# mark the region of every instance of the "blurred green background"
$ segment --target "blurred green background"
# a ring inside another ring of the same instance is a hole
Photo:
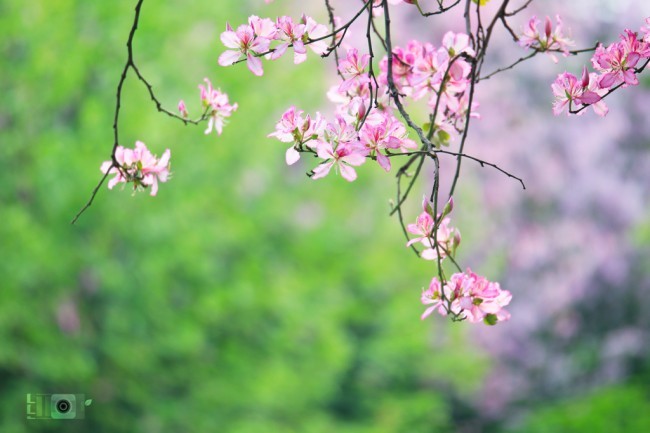
[[[260,1],[145,1],[134,47],[137,64],[169,110],[182,98],[192,113],[199,110],[198,84],[207,76],[240,105],[221,137],[203,134],[203,127],[187,127],[157,112],[143,86],[130,75],[125,86],[120,124],[121,144],[128,147],[140,139],[157,155],[171,148],[173,178],[152,196],[102,188],[95,202],[74,227],[68,224],[101,176],[99,165],[110,156],[116,84],[126,56],[125,41],[132,22],[134,1],[0,0],[0,230],[0,433],[45,432],[410,432],[501,431],[509,427],[483,422],[471,401],[493,362],[468,338],[466,325],[455,325],[440,319],[420,322],[419,290],[430,280],[430,265],[412,258],[396,222],[388,217],[388,200],[393,196],[394,180],[369,163],[353,185],[333,176],[314,183],[304,177],[312,162],[288,168],[284,164],[285,146],[266,137],[285,108],[292,104],[311,112],[320,108],[329,82],[316,56],[297,68],[289,58],[265,65],[265,78],[255,79],[245,67],[220,68],[216,60],[223,47],[217,40],[227,20],[236,25],[264,6],[267,15],[278,15],[283,4],[266,6]],[[648,388],[622,384],[568,404],[540,405],[521,425],[521,432],[650,431]],[[26,393],[83,393],[94,400],[83,421],[25,420]],[[620,416],[629,421],[627,428],[616,430]]]

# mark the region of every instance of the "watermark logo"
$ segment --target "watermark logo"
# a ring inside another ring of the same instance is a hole
[[[27,419],[58,419],[62,420],[77,419],[85,419],[85,408],[92,404],[92,399],[87,399],[84,394],[26,394],[26,415]]]

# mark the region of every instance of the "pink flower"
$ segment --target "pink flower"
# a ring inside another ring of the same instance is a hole
[[[422,212],[417,218],[416,223],[407,225],[407,230],[409,233],[417,235],[417,237],[411,239],[407,242],[406,246],[408,247],[417,242],[421,242],[425,245],[429,246],[431,245],[430,236],[432,235],[434,227],[434,222],[433,218],[430,214],[426,212]]]
[[[443,36],[442,43],[443,47],[448,50],[450,56],[453,57],[458,55],[462,53],[465,53],[471,56],[474,56],[474,51],[470,45],[470,39],[468,35],[464,33],[456,33],[449,31]]]
[[[407,44],[406,49],[399,47],[393,47],[393,54],[392,69],[394,82],[398,90],[406,94],[410,94],[410,88],[404,89],[412,85],[411,81],[416,64],[421,60],[426,49],[420,42],[413,40]],[[378,79],[381,84],[387,85],[388,60],[386,56],[379,63],[381,73]],[[429,43],[425,47],[433,48]]]
[[[115,153],[115,159],[119,165],[119,168],[114,166],[113,161],[105,161],[100,168],[103,173],[116,174],[108,183],[108,188],[111,189],[118,183],[122,182],[126,183],[133,182],[134,186],[134,191],[151,187],[151,196],[156,196],[158,188],[158,181],[165,182],[169,179],[169,168],[170,150],[168,149],[164,152],[161,158],[157,159],[147,148],[144,143],[136,140],[135,149],[130,149],[118,146]]]
[[[282,16],[277,19],[277,25],[278,33],[275,39],[283,42],[280,45],[276,46],[271,54],[270,58],[273,60],[280,58],[285,52],[289,45],[293,45],[294,53],[294,63],[297,64],[304,62],[306,59],[306,48],[302,39],[305,33],[305,24],[296,24],[289,16]]]
[[[371,81],[364,69],[368,66],[368,62],[370,58],[370,54],[365,54],[359,57],[357,49],[353,48],[347,51],[346,57],[340,60],[338,67],[339,70],[344,79],[338,89],[339,92],[345,92],[355,84],[359,85]]]
[[[205,134],[209,134],[214,129],[218,135],[221,135],[226,118],[231,116],[232,112],[238,108],[238,104],[229,104],[229,99],[227,94],[221,92],[220,89],[214,89],[209,79],[205,77],[206,86],[199,85],[200,93],[203,106],[208,110],[209,117],[207,129],[205,130]]]
[[[328,29],[325,25],[319,24],[309,16],[303,14],[300,21],[300,23],[305,25],[305,32],[303,36],[303,41],[310,42],[308,45],[310,49],[318,55],[322,55],[326,53],[328,49],[328,43],[324,40],[320,39],[328,34]],[[314,40],[319,39],[321,40],[314,41]]]
[[[448,255],[454,256],[457,248],[461,241],[460,232],[455,228],[449,227],[450,219],[445,217],[453,210],[454,204],[453,197],[451,197],[434,221],[433,214],[433,205],[424,197],[422,206],[424,210],[418,217],[415,224],[410,224],[406,227],[408,232],[417,236],[406,243],[407,247],[417,242],[422,243],[427,248],[421,252],[421,257],[427,260],[436,260],[438,257],[438,250],[440,250],[440,258],[443,259]],[[440,221],[434,237],[435,220]],[[434,242],[437,241],[437,248]]]
[[[330,142],[320,142],[318,146],[317,151],[319,157],[326,160],[314,169],[312,179],[316,179],[324,177],[329,173],[332,167],[339,171],[342,177],[350,182],[355,180],[357,177],[356,171],[351,167],[362,165],[365,161],[365,149],[352,143],[342,143],[334,150]]]
[[[438,278],[434,277],[431,281],[429,288],[421,294],[421,302],[425,305],[430,305],[423,313],[421,316],[421,320],[423,320],[437,310],[440,315],[446,316],[447,312],[443,298],[441,285]],[[449,293],[445,293],[445,298],[449,298]],[[446,285],[444,289],[447,289]]]
[[[313,149],[316,145],[316,139],[322,135],[325,127],[325,122],[321,117],[320,113],[316,113],[315,120],[308,115],[304,118],[302,117],[303,111],[299,110],[292,106],[283,114],[281,119],[276,125],[276,131],[268,135],[268,137],[275,137],[282,142],[288,143],[293,142],[293,145],[286,151],[286,161],[288,165],[292,165],[299,160],[300,154],[296,148],[305,145]]]
[[[499,322],[508,320],[511,314],[503,308],[510,303],[512,296],[509,292],[501,289],[498,283],[489,281],[484,277],[478,275],[467,269],[466,273],[454,273],[442,288],[438,277],[433,277],[429,289],[422,294],[421,299],[424,305],[430,305],[422,315],[422,319],[428,317],[432,312],[437,310],[439,314],[445,316],[451,313],[458,319],[467,320],[471,323],[483,322],[489,325],[493,325]]]
[[[271,19],[267,18],[261,18],[255,15],[251,15],[248,20],[250,26],[253,30],[255,36],[264,38],[270,40],[276,39],[275,38],[278,30],[275,24]]]
[[[221,54],[218,61],[221,66],[229,66],[238,61],[242,55],[246,57],[249,70],[258,76],[263,76],[263,71],[262,64],[259,55],[269,50],[270,40],[263,36],[256,36],[254,28],[250,25],[242,25],[237,28],[237,31],[233,31],[232,27],[228,23],[226,31],[221,34],[221,40],[224,45],[233,50],[228,50]],[[268,26],[263,22],[254,21],[258,27],[258,31],[268,33]]]
[[[425,241],[421,242],[428,247],[421,252],[421,257],[426,260],[438,260],[438,251],[440,254],[440,258],[443,259],[449,255],[454,256],[457,248],[461,240],[460,232],[455,228],[449,226],[450,218],[444,218],[440,223],[435,237],[438,247],[434,243],[434,237],[432,231],[429,232],[429,237]]]
[[[339,171],[342,177],[349,181],[355,180],[357,176],[356,171],[351,167],[360,165],[365,162],[368,152],[366,148],[359,143],[356,131],[352,125],[347,124],[343,117],[337,116],[337,120],[335,124],[328,124],[324,132],[323,140],[319,141],[317,145],[317,156],[326,160],[313,170],[312,179],[322,178],[328,174],[332,167]]]
[[[566,72],[559,75],[551,86],[555,99],[553,106],[553,113],[558,116],[567,108],[567,114],[572,114],[569,112],[575,108],[571,105],[574,103],[578,104],[593,105],[595,112],[603,117],[607,112],[607,106],[601,101],[601,97],[604,92],[597,87],[595,75],[588,74],[586,68],[584,68],[581,81],[571,73]]]
[[[602,75],[599,81],[599,86],[606,89],[621,83],[625,85],[636,85],[639,83],[634,69],[641,57],[642,53],[647,52],[648,48],[646,44],[637,40],[635,34],[627,30],[625,34],[621,36],[622,41],[612,44],[605,49],[602,45],[598,46],[592,58],[592,63],[595,69],[601,73]]]
[[[506,306],[510,303],[512,297],[509,291],[501,290],[499,283],[489,281],[484,277],[478,275],[467,269],[466,273],[457,273],[453,275],[448,283],[452,293],[452,311],[456,312],[460,317],[465,318],[471,323],[476,323],[484,321],[488,324],[492,325],[499,321],[504,321],[510,319],[510,314],[502,308]]]
[[[379,165],[385,170],[389,171],[391,167],[390,159],[380,151],[387,149],[400,149],[403,145],[403,138],[400,138],[406,130],[401,123],[390,115],[385,113],[381,122],[376,124],[369,122],[365,122],[360,131],[360,142],[364,145],[371,155],[375,156]]]
[[[534,16],[530,19],[527,26],[523,29],[518,42],[523,47],[535,49],[536,51],[548,52],[552,60],[557,64],[558,58],[550,52],[559,51],[565,56],[569,56],[569,47],[574,45],[574,42],[568,37],[563,34],[561,17],[556,14],[556,26],[553,31],[551,19],[547,16],[545,21],[544,32],[540,34],[537,27],[541,22]]]

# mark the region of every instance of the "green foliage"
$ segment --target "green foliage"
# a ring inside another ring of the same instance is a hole
[[[4,433],[41,432],[326,432],[365,432],[442,431],[450,425],[450,394],[470,392],[480,381],[486,364],[477,360],[476,351],[463,346],[462,327],[452,327],[453,339],[448,338],[442,321],[420,322],[419,290],[430,280],[428,264],[412,259],[396,223],[387,216],[393,183],[373,164],[361,168],[362,178],[352,185],[335,176],[313,183],[303,174],[315,164],[309,157],[297,167],[284,167],[285,146],[265,137],[290,103],[307,110],[318,110],[326,86],[315,55],[305,65],[294,66],[289,58],[266,65],[264,79],[253,78],[244,65],[221,69],[215,61],[222,48],[217,39],[227,20],[234,24],[245,21],[248,7],[244,2],[144,3],[141,24],[135,40],[136,61],[164,104],[172,110],[181,97],[196,114],[199,106],[197,85],[206,75],[241,106],[221,137],[203,135],[203,128],[186,127],[156,112],[143,86],[131,75],[125,84],[119,138],[124,147],[142,139],[157,155],[171,147],[173,177],[155,196],[102,188],[94,204],[74,227],[68,224],[100,177],[99,164],[111,154],[115,87],[126,56],[124,44],[132,19],[134,2],[28,2],[5,0],[0,5],[1,90],[5,101],[0,107],[0,243],[2,247],[0,300],[0,430]],[[24,413],[26,393],[83,392],[92,402],[83,421],[26,421]]]
[[[650,396],[646,387],[631,385],[607,388],[600,390],[594,394],[571,401],[553,404],[534,412],[528,417],[521,427],[512,431],[512,433],[553,433],[557,432],[568,433],[614,433],[643,432],[650,431]]]

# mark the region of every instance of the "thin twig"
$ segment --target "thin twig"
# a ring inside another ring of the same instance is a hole
[[[145,0],[138,0],[135,9],[134,21],[130,30],[126,45],[127,47],[127,59],[121,74],[116,93],[116,103],[113,123],[114,141],[111,157],[112,164],[107,170],[93,190],[88,201],[72,220],[70,224],[74,224],[78,219],[92,204],[96,195],[106,179],[112,168],[116,168],[120,171],[120,167],[115,154],[119,144],[119,132],[118,123],[121,104],[122,89],[128,73],[129,68],[133,66],[133,51],[132,44],[138,25],[141,7]]]

